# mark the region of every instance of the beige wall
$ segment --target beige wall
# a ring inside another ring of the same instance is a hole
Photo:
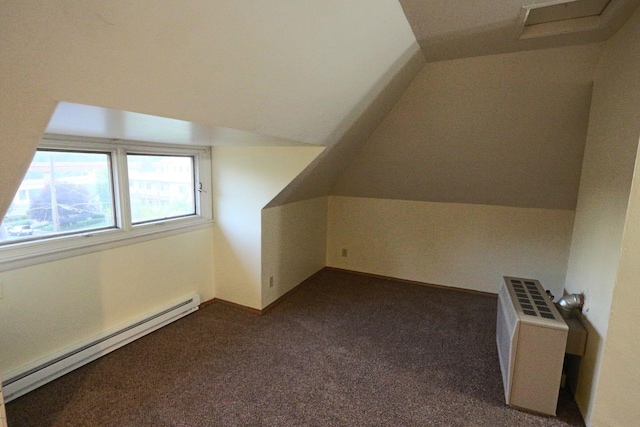
[[[255,308],[263,308],[263,299],[276,298],[324,265],[326,226],[326,200],[321,199],[273,208],[265,215],[265,226],[261,224],[263,206],[322,151],[322,147],[220,147],[214,149],[214,212],[216,223],[210,228],[0,273],[4,294],[0,302],[0,338],[2,353],[0,360],[0,372],[4,374],[131,320],[185,295],[199,293],[203,301],[217,297]],[[265,245],[264,254],[277,284],[266,297],[262,293],[262,232],[272,244]],[[290,270],[287,262],[294,262],[296,267]]]
[[[214,222],[214,260],[216,298],[258,309],[263,308],[261,263],[262,259],[262,209],[272,199],[303,169],[322,151],[324,147],[214,147],[213,152]]]
[[[503,275],[510,275],[537,279],[556,295],[560,295],[564,281],[574,211],[515,208],[488,206],[342,197],[331,196],[329,200],[329,214],[327,260],[329,266],[435,284],[496,293]],[[348,249],[348,257],[342,257],[342,248]]]
[[[198,292],[203,300],[214,297],[211,260],[213,256],[212,229],[201,230],[136,244],[0,273],[0,279],[3,283],[4,298],[0,300],[0,341],[1,345],[0,372],[4,374],[131,320],[177,299]]]
[[[324,265],[324,241],[326,234],[326,201],[304,203],[275,208],[267,216],[271,220],[261,227],[261,210],[280,190],[322,151],[323,147],[221,147],[214,149],[214,213],[216,222],[211,228],[13,270],[0,273],[4,296],[0,301],[0,338],[2,352],[0,371],[4,374],[131,320],[185,295],[199,293],[203,301],[217,297],[255,308],[263,308],[261,265],[262,256],[261,247],[262,231],[272,237],[273,246],[265,245],[265,257],[275,257],[270,266],[279,284],[270,294],[274,299]],[[305,252],[294,253],[291,245],[304,236]],[[293,271],[284,271],[286,258],[293,256],[297,264]],[[304,257],[308,253],[311,260],[305,264]],[[308,233],[290,233],[302,229]]]
[[[587,126],[594,70],[601,52],[600,44],[461,59],[427,64],[332,189],[331,195],[440,202],[447,202],[573,210],[575,206]]]
[[[637,301],[637,286],[630,284],[631,262],[638,263],[633,242],[638,221],[635,207],[629,200],[640,132],[640,12],[636,12],[623,28],[606,45],[596,73],[592,105],[567,276],[566,287],[569,292],[585,292],[586,298],[584,313],[589,332],[586,354],[583,358],[576,396],[577,401],[589,425],[601,426],[630,425],[626,422],[640,418],[637,403],[621,408],[630,400],[637,402],[640,395],[636,366],[627,364],[640,350],[635,340],[620,342],[636,333],[637,316],[626,304],[624,297],[633,297],[628,301]],[[600,369],[606,361],[608,370]],[[621,393],[626,395],[618,402]],[[618,383],[612,386],[611,379]]]
[[[613,294],[605,346],[603,352],[597,392],[591,418],[593,426],[629,426],[637,424],[640,417],[640,409],[638,402],[640,395],[640,334],[636,325],[640,325],[640,311],[637,306],[640,299],[640,287],[638,283],[640,275],[640,163],[636,163],[634,178],[627,214],[627,220],[622,241],[621,253],[615,288]]]
[[[262,306],[266,307],[277,299],[325,266],[326,258],[327,224],[328,197],[321,197],[313,199],[292,203],[262,210]],[[270,286],[269,278],[273,276],[273,286]]]

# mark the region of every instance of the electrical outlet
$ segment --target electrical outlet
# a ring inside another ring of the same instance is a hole
[[[342,257],[347,257],[348,255],[348,250],[347,248],[343,248],[342,251]]]
[[[270,276],[269,279],[269,288],[272,288],[274,285],[274,281],[273,276]]]

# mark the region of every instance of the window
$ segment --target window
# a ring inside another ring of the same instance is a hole
[[[129,188],[132,224],[138,224],[153,221],[192,215],[196,215],[193,156],[170,156],[130,154],[127,157]],[[144,190],[140,187],[144,183]]]
[[[42,141],[5,217],[0,225],[0,271],[51,260],[191,230],[206,226],[211,222],[211,195],[206,190],[210,182],[210,149],[206,147],[110,141],[94,139],[61,138],[56,136]]]
[[[10,243],[17,240],[36,240],[71,233],[110,228],[115,227],[114,204],[111,170],[111,157],[109,153],[95,153],[47,150],[38,150],[24,179],[0,227],[0,243]]]

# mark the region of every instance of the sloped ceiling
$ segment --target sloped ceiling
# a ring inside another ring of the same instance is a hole
[[[420,50],[398,0],[315,0],[302,2],[289,0],[258,1],[238,0],[141,0],[137,1],[83,0],[3,0],[0,6],[0,213],[4,212],[11,201],[58,101],[126,111],[197,123],[212,129],[213,134],[258,143],[260,139],[278,144],[281,140],[329,146],[338,141],[360,117],[363,101],[376,96],[375,91],[401,58],[412,58]]]
[[[2,51],[1,72],[4,80],[12,85],[34,85],[53,99],[178,119],[314,144],[328,145],[345,119],[382,76],[416,41],[398,2],[387,0],[259,1],[197,0],[85,1],[59,0],[47,1],[2,1],[0,12]]]

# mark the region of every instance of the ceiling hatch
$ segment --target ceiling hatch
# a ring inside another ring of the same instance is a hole
[[[521,39],[547,36],[560,34],[594,30],[600,29],[605,27],[623,0],[560,0],[539,5],[523,6],[520,16],[522,27]]]

